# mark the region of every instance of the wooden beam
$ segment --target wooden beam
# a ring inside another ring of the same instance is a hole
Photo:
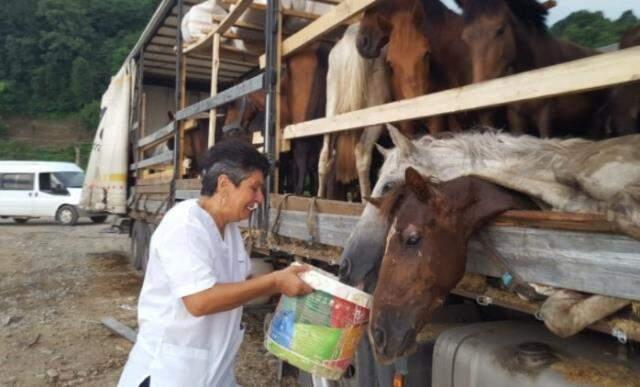
[[[171,62],[153,60],[149,60],[145,63],[151,67],[162,68],[166,69],[171,70],[175,68],[175,64],[169,63]],[[192,66],[190,65],[188,70],[189,74],[196,74],[205,76],[208,78],[211,74],[211,69],[198,66]],[[243,77],[244,73],[233,71],[228,71],[221,69],[219,73],[222,76],[232,78],[238,78]]]
[[[213,36],[212,49],[212,65],[211,76],[210,97],[212,98],[216,96],[218,92],[218,78],[220,63],[219,58],[220,38],[221,38],[219,33],[215,33]],[[215,143],[216,125],[217,121],[216,116],[216,109],[212,108],[209,113],[208,144],[207,148],[212,147]],[[250,3],[253,0],[249,0]]]
[[[497,250],[496,251],[524,281],[538,283],[556,287],[640,301],[640,241],[625,236],[602,233],[566,231],[515,227],[505,227],[489,226],[480,231],[470,242],[467,265],[467,272],[500,278],[504,273],[504,269],[497,264],[494,258],[489,256],[483,244],[478,239],[479,235]],[[317,226],[317,242],[326,245],[344,247],[358,220],[355,216],[316,213],[315,217]],[[282,211],[280,215],[281,222],[277,234],[283,236],[309,242],[308,217],[307,211]],[[272,206],[270,216],[272,224],[277,214],[277,207]]]
[[[615,85],[640,79],[640,46],[595,56],[484,82],[364,109],[331,117],[319,119],[289,126],[285,130],[284,139],[290,139],[337,132],[345,130],[404,120],[409,120],[468,110],[483,108],[521,101],[570,93],[582,92]]]
[[[170,122],[169,124],[155,131],[151,134],[145,137],[140,139],[136,145],[140,148],[147,148],[151,145],[155,144],[163,140],[167,140],[169,136],[173,134],[173,122]]]
[[[237,66],[245,67],[247,71],[256,67],[256,62],[254,57],[250,62],[240,60],[237,56],[231,55],[230,58],[228,53],[224,58],[220,58],[221,63],[230,64]],[[145,52],[161,54],[166,54],[175,56],[175,52],[172,47],[161,45],[152,44],[148,46]],[[208,53],[206,55],[192,54],[188,56],[194,59],[206,61],[210,61],[211,59]]]
[[[282,45],[282,58],[286,57],[308,44],[321,38],[322,36],[336,28],[356,14],[363,11],[368,7],[373,4],[375,0],[345,0],[325,14],[284,41]],[[260,67],[264,68],[265,59],[264,55],[260,57]]]
[[[236,76],[242,75],[248,72],[252,68],[241,66],[235,65],[228,63],[221,62],[222,64],[222,68],[226,73],[233,74]],[[153,53],[145,53],[144,58],[149,60],[162,62],[167,63],[175,63],[175,57],[170,55],[165,54]],[[203,60],[202,59],[190,58],[190,66],[211,72],[211,59]]]
[[[200,46],[204,45],[207,41],[211,41],[215,33],[221,34],[225,33],[242,15],[248,7],[252,4],[253,0],[240,0],[232,11],[228,13],[224,19],[217,25],[217,27],[196,42],[183,49],[185,53],[188,53],[198,49]]]
[[[177,112],[176,115],[176,119],[180,120],[198,113],[208,111],[212,109],[225,104],[240,97],[262,89],[264,80],[264,74],[260,74],[256,76],[219,93],[214,97],[208,98]]]
[[[149,158],[130,165],[130,170],[136,170],[155,165],[169,163],[173,161],[173,151],[169,151],[156,156],[154,156]]]

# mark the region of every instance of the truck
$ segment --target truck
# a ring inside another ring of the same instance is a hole
[[[174,202],[199,196],[198,174],[190,173],[185,139],[192,131],[203,130],[199,119],[208,118],[208,145],[214,145],[226,104],[262,89],[266,93],[266,105],[263,137],[254,139],[275,164],[293,140],[313,135],[323,135],[375,125],[503,105],[514,102],[607,87],[639,79],[640,50],[632,48],[473,85],[394,102],[359,111],[281,127],[277,96],[282,82],[279,75],[284,58],[340,29],[372,5],[375,0],[320,0],[333,8],[323,15],[283,9],[278,1],[229,0],[221,3],[235,5],[225,14],[212,16],[213,25],[200,38],[185,44],[180,26],[187,11],[203,2],[196,0],[163,0],[102,99],[102,115],[89,164],[83,202],[86,208],[119,214],[129,229],[134,266],[145,270],[151,233]],[[499,284],[505,270],[479,244],[472,242],[467,269],[469,278],[479,278],[486,286],[460,286],[453,291],[453,305],[417,337],[421,348],[416,355],[382,368],[361,358],[340,382],[331,382],[300,373],[300,382],[306,385],[456,386],[489,385],[565,386],[570,385],[634,385],[640,372],[637,343],[640,339],[640,241],[618,233],[605,216],[537,211],[517,211],[505,213],[485,229],[508,266],[524,280],[559,288],[631,300],[632,307],[589,326],[586,332],[567,340],[550,333],[537,318],[541,302],[523,300]],[[278,174],[267,182],[269,194],[261,213],[244,226],[250,253],[285,263],[295,258],[336,270],[342,250],[363,209],[363,204],[278,193]],[[258,54],[227,43],[238,38],[240,29],[263,33],[264,54]],[[281,29],[283,16],[305,17],[310,23],[287,36]],[[265,16],[264,26],[240,20],[246,9],[261,10]]]

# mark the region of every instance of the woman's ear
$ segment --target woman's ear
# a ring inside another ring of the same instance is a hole
[[[216,192],[224,192],[229,189],[230,185],[232,185],[232,183],[228,176],[224,174],[222,174],[218,176],[218,178],[216,188]]]

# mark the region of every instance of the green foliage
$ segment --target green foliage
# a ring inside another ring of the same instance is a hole
[[[630,10],[623,13],[618,19],[613,21],[606,18],[602,12],[592,12],[583,10],[572,13],[564,19],[554,24],[551,28],[551,33],[557,36],[581,45],[593,48],[601,47],[619,42],[621,34],[627,30],[635,26],[640,24],[640,20]]]
[[[98,128],[100,117],[100,101],[95,100],[83,106],[78,115],[87,130],[93,131]]]
[[[0,121],[0,139],[2,139],[8,136],[9,127],[8,129],[8,127],[4,122]]]
[[[75,145],[61,146],[34,146],[27,143],[14,141],[4,141],[0,143],[0,160],[27,160],[50,161],[62,161],[75,162]],[[91,151],[91,144],[76,145],[80,147],[80,167],[85,169],[88,162],[88,158]]]
[[[22,0],[6,2],[0,9],[0,112],[5,112],[42,115],[77,112],[100,97],[106,88],[111,77],[120,67],[142,31],[160,0]]]

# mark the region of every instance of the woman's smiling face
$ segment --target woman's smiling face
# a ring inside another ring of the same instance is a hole
[[[230,183],[227,189],[227,203],[225,207],[228,212],[229,221],[235,222],[247,219],[250,217],[252,211],[256,209],[263,203],[264,199],[263,189],[264,187],[264,174],[260,171],[255,171],[250,174],[236,186]]]

